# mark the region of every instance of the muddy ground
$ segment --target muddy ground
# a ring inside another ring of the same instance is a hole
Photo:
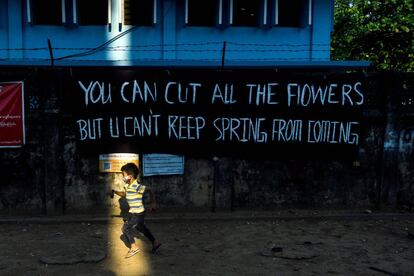
[[[150,244],[137,233],[142,251],[133,257],[125,260],[127,248],[120,238],[122,222],[122,218],[114,218],[106,222],[60,222],[43,224],[39,223],[4,223],[0,225],[0,275],[195,275],[392,275],[414,275],[414,220],[414,216],[377,218],[298,219],[290,220],[276,219],[230,218],[195,220],[147,220],[147,225],[153,233],[163,244],[157,254],[150,254]],[[41,260],[49,262],[74,263],[72,264],[44,264]],[[104,259],[94,263],[83,263],[94,258]]]

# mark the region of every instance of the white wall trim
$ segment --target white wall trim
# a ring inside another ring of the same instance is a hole
[[[233,0],[230,0],[230,15],[229,22],[232,26],[233,22]]]
[[[153,0],[153,24],[157,24],[157,0]]]
[[[125,24],[124,19],[125,21],[125,17],[124,14],[125,10],[123,9],[125,9],[124,0],[118,0],[118,20],[119,24]]]
[[[66,2],[65,0],[61,0],[61,4],[62,18],[62,23],[65,24],[66,22],[66,9],[65,2]]]
[[[188,18],[189,16],[189,5],[188,0],[185,0],[185,24],[188,24],[189,22]]]
[[[32,23],[32,19],[31,6],[31,0],[26,0],[26,7],[27,19],[27,23]]]
[[[112,23],[112,1],[110,0],[108,0],[108,17],[107,21],[109,25],[110,24]]]
[[[77,12],[77,0],[72,0],[73,8],[73,23],[76,24],[78,23]]]
[[[219,8],[218,13],[219,13],[218,24],[221,25],[223,24],[223,0],[219,0],[219,5],[218,10]]]
[[[308,24],[311,25],[312,25],[312,11],[313,13],[312,4],[312,0],[309,0],[308,15]]]
[[[279,0],[275,0],[275,20],[274,24],[277,25],[279,24]]]

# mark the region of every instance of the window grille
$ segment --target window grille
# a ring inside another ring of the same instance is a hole
[[[260,9],[261,4],[260,1],[244,0],[230,0],[230,24],[237,26],[258,26],[259,20],[259,15],[261,14]]]
[[[108,14],[108,0],[77,0],[79,1],[74,1],[75,5],[74,10],[77,10],[77,18],[73,22],[82,25],[105,25],[109,23]]]
[[[123,4],[123,9],[122,7],[123,12],[122,19],[124,25],[137,25],[148,26],[156,24],[156,13],[157,5],[156,0],[120,0]]]
[[[28,11],[30,10],[30,18],[29,22],[38,25],[60,25],[65,22],[64,13],[63,9],[65,9],[64,0],[32,0],[27,2],[29,2]]]
[[[279,26],[286,27],[302,27],[307,25],[311,25],[312,21],[312,13],[311,15],[312,7],[312,0],[276,0],[275,9],[275,24]]]
[[[219,1],[215,0],[208,0],[204,1],[196,0],[185,0],[185,24],[192,26],[214,26],[217,24],[221,24],[222,20],[222,0]]]

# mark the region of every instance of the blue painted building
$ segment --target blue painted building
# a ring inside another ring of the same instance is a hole
[[[330,60],[330,36],[333,26],[333,0],[212,0],[208,1],[186,0],[145,0],[141,1],[125,0],[0,0],[0,65],[32,65],[49,66],[53,55],[54,65],[71,66],[85,66],[183,67],[215,67],[219,66],[240,67],[287,67],[300,68],[365,67],[369,64],[365,62],[335,62]]]

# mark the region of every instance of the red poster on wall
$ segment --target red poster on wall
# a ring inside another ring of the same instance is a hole
[[[0,148],[6,148],[21,147],[25,142],[24,112],[24,99],[23,82],[0,82]]]

